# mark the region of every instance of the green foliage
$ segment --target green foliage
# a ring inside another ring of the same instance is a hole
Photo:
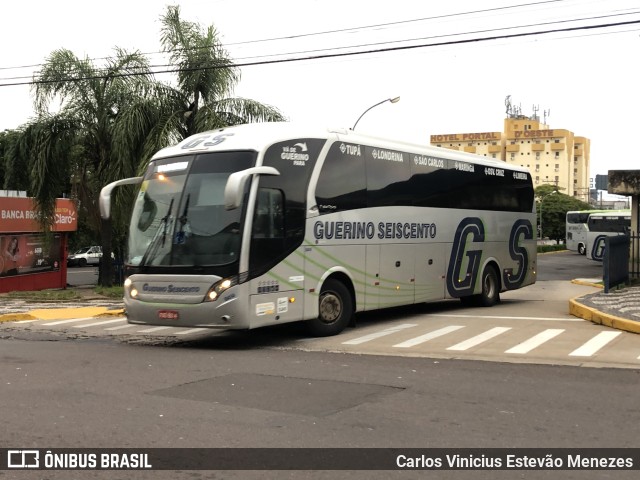
[[[121,286],[104,287],[98,286],[93,290],[96,294],[110,298],[118,299],[122,299],[124,296],[124,288]]]
[[[124,254],[127,225],[135,189],[131,186],[114,190],[111,220],[102,220],[99,215],[98,196],[103,186],[116,180],[140,175],[145,169],[149,158],[158,150],[198,132],[241,123],[285,120],[276,108],[251,100],[232,97],[233,90],[240,78],[240,73],[219,41],[213,25],[203,30],[199,25],[181,19],[179,6],[169,6],[161,20],[161,44],[178,70],[177,87],[158,81],[153,75],[146,57],[138,51],[129,52],[116,47],[112,56],[99,65],[89,58],[80,58],[67,49],[55,49],[46,59],[32,87],[37,118],[15,131],[0,134],[0,178],[5,188],[25,189],[33,196],[45,231],[53,223],[55,199],[66,194],[77,201],[79,229],[70,242],[74,248],[92,244],[102,244],[105,261],[98,280],[102,286],[111,286],[113,272],[110,255],[113,250],[119,258]]]
[[[14,291],[7,294],[8,298],[24,298],[34,302],[41,301],[60,301],[77,300],[82,297],[75,291],[70,289],[64,290],[49,289],[51,290],[29,291]]]
[[[541,233],[542,238],[549,238],[558,242],[566,240],[566,212],[574,210],[586,210],[592,208],[590,205],[575,198],[561,193],[554,185],[543,185],[535,189],[536,202],[536,206],[538,217],[538,228]]]
[[[551,252],[562,251],[566,250],[566,245],[564,244],[557,244],[555,245],[541,245],[537,246],[537,252],[540,253],[546,253]]]
[[[0,133],[0,188],[8,190],[28,191],[30,182],[28,166],[17,153],[18,144],[21,132],[18,130],[6,130]]]

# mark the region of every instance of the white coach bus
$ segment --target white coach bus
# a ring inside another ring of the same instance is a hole
[[[589,215],[587,223],[586,244],[586,254],[588,259],[599,261],[603,261],[604,258],[606,237],[620,235],[629,234],[631,227],[631,210],[624,211],[613,211],[593,213]]]
[[[121,180],[102,188],[100,203],[102,215],[108,218],[111,192],[117,185],[141,183],[134,205],[129,231],[124,302],[129,323],[229,329],[246,329],[306,319],[311,334],[319,336],[338,334],[349,324],[355,312],[458,297],[466,303],[489,306],[499,301],[499,293],[536,282],[536,258],[534,192],[528,170],[466,153],[375,138],[346,130],[307,129],[287,123],[262,123],[231,127],[195,135],[154,155],[143,177]]]
[[[581,211],[568,211],[566,214],[566,248],[572,251],[576,251],[582,255],[586,255],[587,251],[587,234],[589,231],[589,226],[588,222],[591,214],[598,214],[613,215],[619,212],[624,213],[629,211],[627,210],[614,211],[610,210],[585,210]]]
[[[584,211],[568,211],[566,214],[566,248],[571,251],[576,251],[582,255],[586,255],[586,237],[588,229],[587,224],[590,213],[600,212],[597,210],[586,210]]]

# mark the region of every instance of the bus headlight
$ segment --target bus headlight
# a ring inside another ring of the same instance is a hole
[[[131,279],[127,277],[124,282],[123,284],[125,292],[129,292],[130,297],[134,299],[137,298],[139,292],[138,291],[134,286],[133,288],[133,283]]]
[[[207,293],[205,297],[205,301],[212,302],[216,301],[221,294],[228,289],[233,286],[237,284],[237,279],[234,277],[230,278],[221,280],[212,286]]]

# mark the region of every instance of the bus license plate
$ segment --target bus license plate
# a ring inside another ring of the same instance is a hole
[[[162,311],[158,311],[158,318],[164,320],[175,320],[179,319],[179,315],[177,311],[169,310],[160,310]]]

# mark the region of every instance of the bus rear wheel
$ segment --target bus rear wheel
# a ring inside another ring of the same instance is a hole
[[[317,318],[307,321],[307,326],[310,333],[314,336],[320,337],[336,335],[343,331],[349,324],[353,313],[353,301],[349,291],[342,282],[334,279],[328,279],[322,287],[319,299],[319,314]]]
[[[484,270],[481,278],[482,280],[482,290],[478,297],[478,305],[485,307],[489,307],[494,305],[499,302],[499,283],[496,271],[493,267],[488,265]]]
[[[494,305],[499,302],[499,292],[500,288],[497,274],[495,268],[489,265],[483,271],[481,279],[482,289],[480,294],[473,295],[459,298],[464,306],[472,306],[489,307]]]

